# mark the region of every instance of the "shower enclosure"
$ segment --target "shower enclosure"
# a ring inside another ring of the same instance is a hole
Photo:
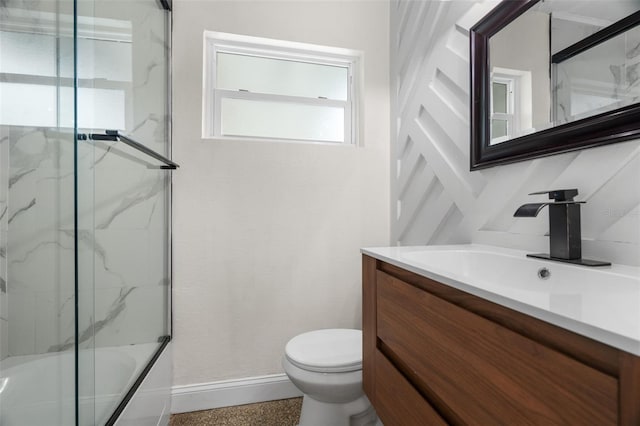
[[[170,33],[170,3],[166,0],[0,0],[0,426],[116,425],[119,414],[170,339],[170,202],[171,170],[178,166],[170,161],[169,77]]]

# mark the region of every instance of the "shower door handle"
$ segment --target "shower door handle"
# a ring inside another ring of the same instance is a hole
[[[128,137],[121,134],[116,130],[106,130],[104,134],[78,134],[78,140],[85,140],[108,141],[120,141],[142,153],[155,159],[165,164],[159,168],[164,169],[168,169],[173,170],[177,169],[179,165],[140,143]]]

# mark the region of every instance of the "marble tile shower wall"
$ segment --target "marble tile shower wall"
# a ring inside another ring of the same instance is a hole
[[[95,194],[101,194],[95,203],[95,302],[95,345],[110,346],[156,341],[159,336],[165,334],[165,311],[168,280],[168,243],[167,191],[170,176],[167,171],[150,169],[116,155],[109,155],[96,159],[101,162],[95,166]],[[133,56],[132,79],[132,117],[128,117],[126,133],[158,152],[168,155],[167,75],[166,70],[169,49],[164,21],[148,15],[160,13],[155,2],[133,2],[129,4],[126,17],[132,21]],[[114,9],[107,1],[105,14]],[[122,18],[123,12],[119,9],[115,11]]]
[[[8,189],[7,194],[6,270],[8,355],[21,355],[47,352],[49,347],[56,344],[73,332],[74,283],[73,200],[73,143],[68,131],[66,137],[53,129],[4,126],[4,131],[8,136],[4,153],[8,158],[8,176],[3,176],[3,186]]]
[[[92,217],[94,221],[87,228],[81,224],[79,243],[81,250],[87,248],[94,250],[94,280],[95,318],[79,318],[81,344],[91,344],[90,339],[82,340],[95,332],[95,346],[113,346],[157,341],[158,337],[165,334],[169,254],[167,248],[169,174],[166,170],[151,169],[111,151],[98,148],[87,159],[84,170],[92,170],[93,188],[79,188],[79,195],[94,194],[93,213],[79,216]],[[112,18],[126,18],[131,20],[132,36],[132,79],[130,97],[132,114],[126,116],[126,134],[161,154],[169,155],[167,101],[167,64],[169,47],[165,34],[165,22],[149,15],[161,13],[154,1],[128,2],[126,11],[115,9],[107,2],[99,3],[104,9],[96,9],[96,15]]]
[[[1,357],[62,351],[73,348],[75,324],[74,259],[74,171],[71,129],[32,128],[21,126],[0,126],[0,291]],[[119,154],[116,146],[102,145],[95,146],[81,142],[78,167],[79,227],[77,231],[81,264],[79,301],[94,303],[81,309],[78,319],[80,346],[113,346],[156,341],[164,332],[168,267],[167,238],[167,192],[169,175],[165,170],[150,169]],[[97,14],[131,21],[133,67],[127,95],[126,134],[163,154],[167,153],[166,65],[168,48],[164,35],[164,24],[148,17],[149,3],[132,1],[125,13],[102,3],[105,10],[95,9]]]

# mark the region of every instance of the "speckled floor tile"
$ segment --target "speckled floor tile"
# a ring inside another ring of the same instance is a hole
[[[302,402],[302,398],[289,399],[230,407],[187,413],[177,414],[171,415],[170,426],[294,426],[298,424]]]

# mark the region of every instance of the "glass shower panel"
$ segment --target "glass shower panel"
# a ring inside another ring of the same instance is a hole
[[[73,115],[74,104],[66,100],[61,93],[73,90],[73,78],[63,75],[62,69],[73,69],[73,56],[61,55],[61,45],[73,42],[73,2],[61,0],[53,2],[29,2],[18,0],[5,0],[0,3],[0,424],[6,426],[71,425],[75,423],[75,391],[74,230],[74,142],[73,123],[66,123],[61,117]]]
[[[78,3],[77,77],[78,81],[77,114],[78,132],[88,137],[78,142],[78,192],[80,248],[88,248],[84,254],[92,259],[79,259],[81,266],[78,284],[78,295],[81,306],[78,318],[78,331],[80,350],[78,361],[80,388],[79,416],[81,425],[103,424],[108,421],[147,364],[169,334],[169,204],[170,172],[159,168],[155,160],[133,150],[120,141],[96,140],[91,135],[105,135],[114,130],[163,155],[169,152],[168,127],[168,13],[161,8],[156,0],[94,0]]]
[[[78,138],[76,145],[75,186],[77,255],[76,272],[76,281],[77,315],[76,319],[77,359],[76,371],[77,377],[77,425],[93,426],[96,413],[100,408],[94,398],[109,401],[108,395],[101,399],[101,393],[97,388],[95,372],[96,365],[95,338],[96,319],[94,306],[95,294],[95,283],[96,247],[94,231],[95,227],[95,185],[94,166],[97,154],[94,146]],[[77,89],[69,95],[75,107],[71,116],[64,118],[76,124],[76,133],[80,135],[87,121],[80,121],[80,116],[86,116],[85,111],[93,111],[93,104],[86,101],[79,93],[93,88],[87,80],[87,72],[80,74],[79,69],[85,69],[87,62],[92,62],[93,56],[91,51],[81,50],[79,40],[91,39],[94,32],[94,1],[81,1],[76,3],[76,38],[74,43],[62,44],[61,49],[63,55],[77,57],[72,68],[65,68],[60,71],[66,76],[77,78]],[[119,370],[114,367],[114,374]]]
[[[115,419],[118,408],[160,346],[169,339],[169,270],[170,174],[143,150],[119,146],[122,142],[97,142],[85,135],[117,130],[162,155],[169,153],[168,114],[168,15],[155,0],[59,0],[51,1],[1,0],[0,5],[0,425],[9,426],[102,425]]]

